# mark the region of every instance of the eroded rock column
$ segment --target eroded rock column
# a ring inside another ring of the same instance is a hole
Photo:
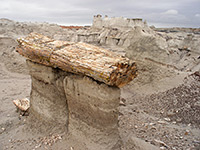
[[[42,120],[42,119],[51,124],[60,124],[66,125],[69,130],[69,135],[86,145],[88,150],[116,150],[120,149],[121,142],[118,130],[118,109],[120,98],[120,91],[119,87],[123,87],[134,79],[137,75],[137,67],[135,62],[123,56],[105,49],[92,45],[80,42],[76,43],[51,39],[49,37],[36,33],[32,33],[25,38],[17,38],[18,44],[17,52],[35,62],[45,65],[45,66],[39,65],[35,63],[28,62],[32,79],[32,87],[30,112]],[[56,70],[55,67],[61,68]],[[51,66],[51,68],[46,66]]]
[[[46,66],[27,60],[28,68],[29,68],[32,81],[32,88],[30,98],[31,105],[29,110],[31,119],[33,118],[37,120],[36,123],[40,123],[44,124],[44,129],[48,128],[52,131],[56,129],[60,129],[67,128],[70,136],[85,144],[88,150],[116,150],[120,149],[121,143],[118,128],[118,109],[120,98],[120,89],[116,87],[109,86],[101,82],[96,81],[88,77],[65,72],[61,70]]]
[[[119,134],[118,129],[118,109],[120,98],[120,89],[116,87],[112,87],[107,85],[103,83],[100,83],[92,79],[85,76],[74,75],[70,75],[65,77],[64,81],[64,85],[65,93],[67,98],[69,113],[69,123],[68,127],[69,129],[69,133],[73,136],[77,138],[77,140],[84,141],[89,150],[116,150],[120,149],[120,145],[121,143]]]
[[[40,123],[45,125],[45,130],[49,128],[50,130],[54,130],[58,127],[60,129],[67,128],[68,120],[68,113],[67,102],[65,94],[63,85],[63,81],[67,73],[59,69],[55,69],[51,67],[49,67],[27,60],[27,63],[31,77],[32,81],[32,86],[30,98],[30,117],[31,117],[35,120],[36,124]]]

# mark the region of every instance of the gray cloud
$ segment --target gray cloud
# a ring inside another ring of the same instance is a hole
[[[29,21],[50,22],[54,23],[70,25],[70,24],[77,25],[88,25],[92,23],[93,15],[99,14],[106,15],[112,17],[116,16],[117,17],[121,16],[129,18],[133,18],[138,17],[146,19],[149,24],[153,24],[159,26],[163,26],[167,27],[171,26],[194,27],[200,27],[200,16],[199,18],[200,10],[200,0],[139,0],[117,0],[113,1],[109,0],[53,0],[1,0],[0,7],[0,18],[6,18],[13,19],[19,21]]]

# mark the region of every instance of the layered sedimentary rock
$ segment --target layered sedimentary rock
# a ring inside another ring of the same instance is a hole
[[[162,66],[166,66],[181,71],[196,71],[200,70],[200,47],[199,49],[200,38],[199,29],[187,29],[183,28],[167,29],[160,30],[151,28],[144,24],[141,19],[126,19],[121,17],[107,18],[109,17],[102,18],[100,14],[94,17],[92,27],[87,29],[79,29],[76,33],[69,31],[67,35],[61,35],[53,37],[59,39],[64,39],[70,41],[78,42],[80,41],[94,44],[98,45],[103,46],[119,53],[125,54],[126,57],[139,61],[151,62]],[[137,23],[129,24],[129,22],[135,22],[133,21],[143,23],[141,24]]]
[[[27,64],[29,69],[29,73],[31,77],[32,83],[30,99],[30,107],[29,109],[30,115],[38,120],[41,120],[38,122],[44,122],[50,126],[54,126],[55,127],[60,126],[64,128],[67,127],[68,117],[68,109],[67,102],[64,90],[63,81],[64,77],[68,74],[67,73],[61,70],[52,68],[53,67],[46,67],[46,66],[31,62],[31,61],[27,60]]]
[[[18,40],[19,44],[18,53],[32,60],[27,60],[28,68],[29,68],[32,81],[32,87],[30,99],[30,116],[43,123],[48,125],[51,130],[55,128],[63,129],[64,128],[68,129],[69,135],[86,145],[87,149],[91,150],[95,149],[100,150],[118,150],[121,146],[121,141],[118,129],[118,109],[120,98],[120,87],[131,81],[136,75],[136,65],[128,59],[102,48],[82,43],[77,43],[61,41],[56,41],[36,33],[32,33],[27,38]]]
[[[83,43],[77,43],[62,41],[57,41],[36,33],[32,33],[27,37],[18,39],[19,46],[17,50],[20,54],[32,60],[32,61],[40,63],[45,65],[54,67],[58,67],[65,71],[80,74],[86,75],[93,78],[98,81],[103,82],[109,85],[121,87],[125,85],[131,81],[136,77],[136,73],[137,71],[135,62],[131,61],[127,58],[123,57],[120,55],[112,52],[108,50],[91,45]]]
[[[132,18],[134,19],[120,17],[116,17],[110,18],[107,16],[106,15],[103,19],[101,15],[95,15],[93,19],[93,23],[92,27],[94,28],[98,28],[100,29],[104,27],[109,28],[127,29],[131,29],[135,27],[136,26],[147,27],[147,24],[145,20],[143,23],[142,19],[138,18]]]
[[[116,150],[120,149],[121,143],[118,128],[118,115],[119,111],[118,109],[120,98],[120,89],[116,87],[111,87],[103,83],[99,83],[85,76],[85,77],[70,75],[65,78],[64,83],[65,90],[66,96],[68,102],[69,110],[69,132],[79,140],[84,141],[89,149],[108,150]]]
[[[30,117],[36,118],[37,122],[48,124],[45,128],[52,128],[51,132],[57,128],[61,129],[66,128],[68,129],[69,135],[76,139],[80,142],[85,144],[88,150],[94,150],[92,149],[101,150],[116,150],[120,149],[121,142],[118,129],[118,115],[119,111],[118,109],[120,98],[120,89],[117,87],[112,87],[105,84],[96,81],[91,78],[85,76],[68,73],[60,69],[42,65],[28,60],[27,61],[28,66],[32,80],[32,86],[30,100],[31,104],[30,109]]]
[[[42,23],[30,23],[16,22],[9,20],[4,19],[0,19],[0,28],[1,38],[10,38],[15,39],[19,37],[26,36],[32,32],[37,32],[50,37],[57,40],[61,40],[75,42],[82,42],[89,43],[105,47],[112,50],[126,55],[129,59],[140,60],[145,60],[145,62],[149,63],[149,61],[166,66],[170,66],[177,69],[181,71],[198,71],[200,68],[199,58],[200,54],[200,47],[199,49],[200,38],[199,29],[174,28],[172,29],[161,29],[151,28],[146,25],[144,27],[138,24],[130,27],[125,25],[128,20],[134,20],[141,22],[141,20],[137,19],[125,19],[121,17],[116,17],[111,18],[107,17],[103,18],[99,15],[94,17],[93,25],[90,27],[84,27],[79,29],[79,30],[67,28],[63,29],[59,26],[54,24]],[[16,53],[12,53],[8,52],[8,54],[0,55],[2,61],[7,61],[5,60],[15,59],[16,65],[14,65],[21,69],[16,69],[16,67],[12,67],[18,72],[25,72],[24,61]],[[106,26],[99,28],[95,27],[97,20],[105,20],[109,20],[112,25]],[[4,50],[8,50],[13,51],[13,41],[12,44],[8,42],[9,47]],[[4,39],[0,39],[3,43],[3,45],[0,45],[1,49],[4,48],[5,43]],[[5,64],[13,66],[10,61]],[[121,24],[125,27],[120,28]],[[116,20],[123,20],[121,21],[114,21]],[[9,57],[10,53],[13,55]],[[114,23],[117,26],[113,26]]]

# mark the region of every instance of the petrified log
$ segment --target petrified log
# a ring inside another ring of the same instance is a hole
[[[28,110],[30,106],[30,102],[28,98],[23,98],[25,99],[19,99],[13,100],[14,105],[19,109],[22,111],[24,111],[24,112]]]
[[[54,67],[58,67],[65,71],[88,76],[98,81],[100,81],[112,86],[122,87],[131,81],[136,77],[137,72],[136,63],[120,55],[99,47],[84,43],[80,42],[77,43],[71,42],[54,40],[40,34],[36,33],[31,33],[28,37],[24,38],[19,38],[18,41],[19,45],[16,51],[35,62]]]

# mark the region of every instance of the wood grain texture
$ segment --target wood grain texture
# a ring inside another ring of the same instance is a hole
[[[122,87],[131,81],[136,77],[137,73],[137,68],[135,63],[127,58],[115,53],[105,49],[99,47],[84,43],[80,42],[77,43],[71,42],[54,40],[40,34],[36,33],[32,33],[25,38],[20,38],[17,40],[19,44],[17,50],[17,52],[31,60],[38,63],[43,64],[48,66],[57,67],[65,71],[84,75],[91,77],[96,80],[112,86]]]

